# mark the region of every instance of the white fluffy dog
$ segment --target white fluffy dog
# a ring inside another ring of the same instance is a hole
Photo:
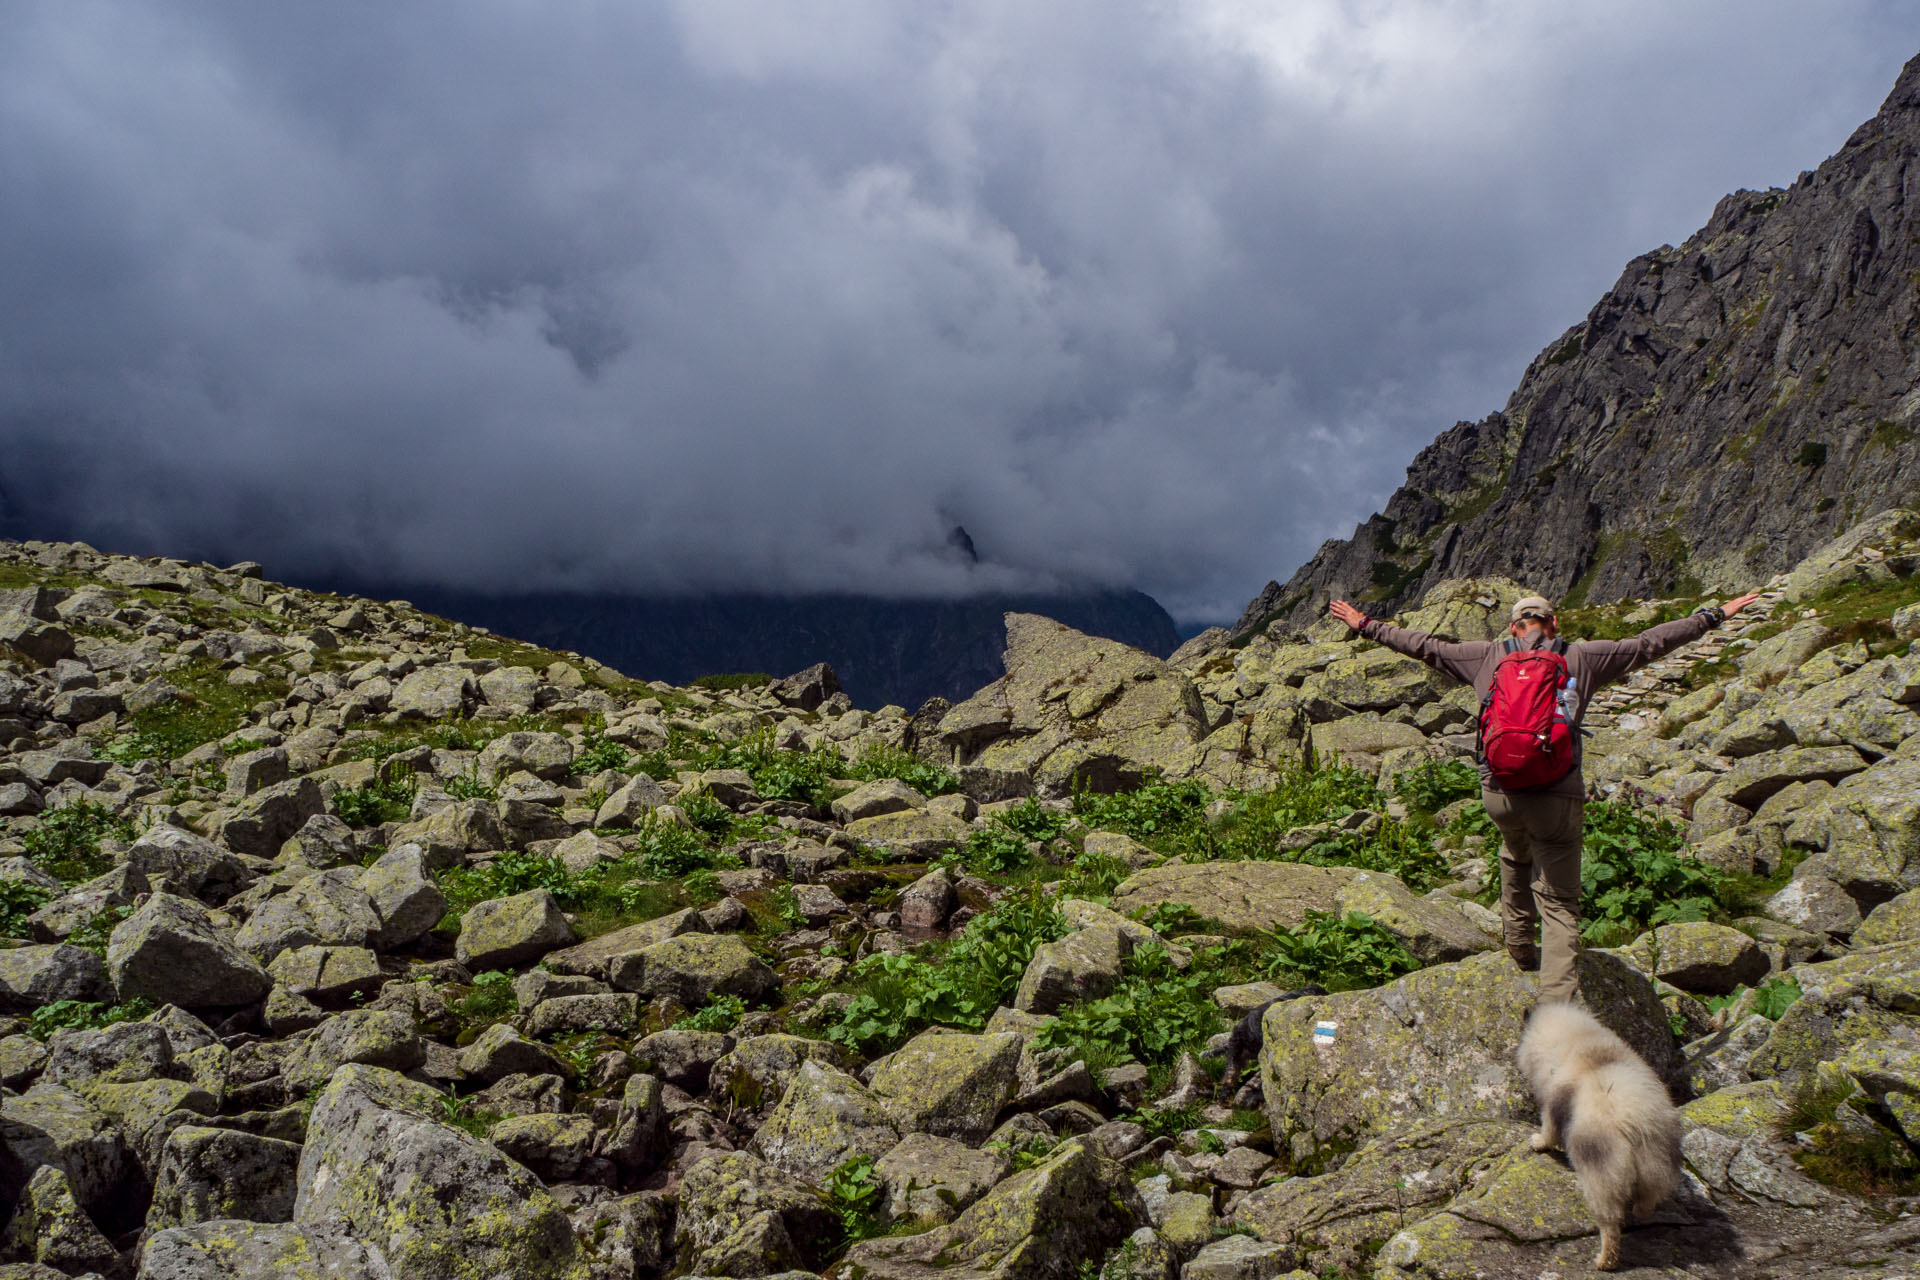
[[[1562,1145],[1576,1173],[1577,1185],[1600,1226],[1600,1246],[1594,1265],[1606,1271],[1618,1267],[1622,1229],[1629,1208],[1643,1218],[1673,1189],[1680,1179],[1680,1118],[1659,1078],[1633,1049],[1584,1010],[1569,1004],[1550,1002],[1530,1013],[1518,1052],[1518,1063],[1540,1105],[1543,1127],[1529,1140],[1535,1151]]]

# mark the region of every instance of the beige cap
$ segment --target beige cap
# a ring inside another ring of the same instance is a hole
[[[1546,598],[1538,596],[1527,596],[1516,601],[1512,608],[1511,621],[1516,622],[1528,617],[1552,620],[1555,616],[1552,606]]]

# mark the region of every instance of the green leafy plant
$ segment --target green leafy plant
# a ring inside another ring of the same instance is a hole
[[[937,764],[923,760],[909,752],[878,743],[869,743],[846,769],[847,777],[865,781],[893,778],[905,783],[924,795],[931,796],[956,792],[960,789],[959,778],[953,771]]]
[[[1204,784],[1192,779],[1173,781],[1153,777],[1134,790],[1109,794],[1098,794],[1077,788],[1073,800],[1075,813],[1092,829],[1116,831],[1147,843],[1162,835],[1188,832],[1196,826],[1205,827],[1205,812],[1213,797]]]
[[[1032,850],[1029,841],[1014,830],[995,822],[978,827],[969,833],[961,858],[964,868],[977,874],[1006,876],[1024,869],[1032,863]]]
[[[885,1051],[926,1026],[938,1024],[974,1031],[984,1026],[994,1010],[1011,999],[1037,947],[1062,935],[1065,927],[1054,905],[1036,889],[1007,897],[992,911],[973,919],[951,945],[929,947],[914,955],[873,954],[859,960],[853,968],[854,999],[827,1033],[829,1039],[864,1053]]]
[[[632,754],[620,744],[607,739],[602,725],[591,725],[584,730],[582,745],[575,754],[571,769],[576,776],[585,777],[609,770],[626,770]]]
[[[786,883],[775,887],[771,894],[771,902],[774,911],[785,928],[791,930],[804,928],[807,923],[807,918],[799,903],[794,887]]]
[[[1453,801],[1477,796],[1481,790],[1478,770],[1468,762],[1457,760],[1440,761],[1428,760],[1420,766],[1402,773],[1395,779],[1394,792],[1416,810],[1429,814],[1435,813]]]
[[[1148,1063],[1169,1062],[1183,1050],[1195,1049],[1223,1026],[1224,1018],[1211,996],[1213,977],[1200,968],[1176,969],[1164,947],[1150,944],[1137,949],[1125,962],[1119,985],[1110,995],[1066,1007],[1035,1037],[1036,1048],[1066,1048],[1083,1057],[1129,1058]]]
[[[94,801],[82,799],[41,814],[41,825],[25,833],[21,840],[28,857],[48,873],[67,884],[82,881],[107,872],[112,863],[101,854],[100,843],[105,838],[131,840],[135,835],[132,823]]]
[[[715,997],[702,1009],[678,1019],[673,1025],[673,1029],[713,1032],[730,1032],[737,1026],[745,1012],[745,1002],[738,997],[722,995]]]
[[[135,912],[130,904],[102,909],[73,931],[65,940],[67,944],[92,951],[104,957],[113,930]]]
[[[379,764],[372,780],[355,788],[342,789],[333,797],[334,814],[353,828],[407,820],[418,791],[418,779],[414,772],[399,760],[387,760]]]
[[[1332,991],[1374,987],[1420,968],[1420,964],[1393,935],[1362,912],[1335,914],[1308,910],[1300,926],[1273,930],[1266,939],[1269,950],[1267,976],[1290,987],[1314,982]]]
[[[1591,944],[1602,945],[1628,940],[1649,928],[1668,923],[1709,920],[1719,915],[1724,876],[1710,865],[1678,856],[1685,842],[1683,830],[1674,822],[1618,802],[1591,802],[1586,806],[1585,835],[1582,863],[1582,937]],[[1497,848],[1489,850],[1491,881],[1498,884]]]
[[[499,797],[499,784],[480,777],[477,764],[464,773],[447,780],[444,785],[446,792],[455,799],[496,801]]]
[[[703,789],[682,792],[675,800],[676,804],[697,830],[723,837],[731,831],[734,820],[733,812]]]
[[[1761,984],[1756,990],[1755,1011],[1770,1020],[1778,1021],[1792,1005],[1800,999],[1804,993],[1798,982],[1785,978],[1773,978]]]
[[[446,1092],[439,1099],[442,1121],[462,1130],[475,1137],[485,1139],[494,1124],[503,1118],[500,1113],[475,1107],[473,1099],[460,1096],[453,1085],[448,1085]]]
[[[156,1007],[150,1000],[136,998],[123,1003],[91,1002],[72,1000],[56,1001],[35,1009],[28,1019],[27,1033],[37,1039],[44,1040],[60,1029],[97,1029],[123,1022],[140,1020],[152,1014]]]
[[[715,865],[714,853],[697,832],[648,813],[635,832],[639,843],[638,862],[643,873],[654,878],[675,878],[702,869],[710,869]]]
[[[838,1216],[848,1242],[857,1242],[886,1234],[886,1229],[877,1216],[884,1187],[876,1171],[874,1157],[861,1155],[844,1162],[829,1175],[823,1187],[830,1205]]]
[[[513,974],[504,971],[494,970],[475,974],[468,991],[453,1003],[453,1011],[466,1024],[477,1026],[497,1021],[512,1014],[518,1005],[512,988]]]
[[[0,936],[15,938],[27,937],[26,920],[54,897],[54,891],[38,885],[19,880],[0,880]]]

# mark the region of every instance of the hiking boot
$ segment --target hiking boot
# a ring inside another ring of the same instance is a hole
[[[1541,964],[1540,952],[1537,945],[1529,943],[1520,945],[1508,944],[1507,949],[1516,966],[1524,972],[1538,972]]]

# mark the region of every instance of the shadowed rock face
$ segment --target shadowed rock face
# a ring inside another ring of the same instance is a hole
[[[1860,127],[1837,154],[1786,189],[1735,192],[1721,200],[1707,225],[1678,247],[1663,246],[1633,260],[1588,315],[1538,354],[1503,410],[1447,430],[1411,462],[1404,486],[1347,540],[1330,541],[1284,583],[1268,583],[1233,629],[1242,635],[1275,620],[1299,626],[1341,595],[1394,607],[1448,578],[1501,573],[1555,599],[1571,594],[1595,601],[1668,594],[1690,580],[1724,590],[1787,568],[1818,544],[1882,507],[1914,504],[1913,450],[1920,434],[1910,350],[1920,244],[1906,199],[1906,175],[1920,142],[1920,59],[1908,64],[1878,115]]]

